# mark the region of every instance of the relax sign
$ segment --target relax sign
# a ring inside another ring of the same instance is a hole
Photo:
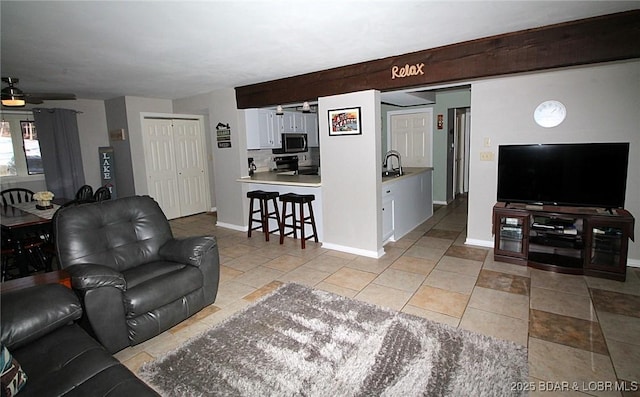
[[[424,63],[420,63],[412,65],[407,64],[401,67],[394,65],[391,70],[392,79],[399,78],[403,78],[411,76],[425,75],[423,69],[425,65]]]

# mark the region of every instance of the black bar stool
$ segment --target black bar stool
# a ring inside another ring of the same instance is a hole
[[[247,192],[247,196],[250,200],[248,237],[251,237],[252,230],[256,230],[260,229],[265,235],[265,240],[269,242],[269,234],[280,229],[281,220],[276,199],[280,194],[277,192],[268,192],[260,190]],[[276,219],[278,227],[277,229],[269,230],[269,219]],[[259,200],[259,208],[254,210],[254,199]],[[271,199],[273,203],[273,211],[269,212],[268,205]],[[260,218],[258,219],[254,218],[254,213],[260,213]],[[258,222],[258,226],[253,226],[253,221]]]
[[[301,195],[292,193],[288,193],[280,196],[279,198],[282,203],[282,221],[280,229],[280,244],[284,243],[284,237],[293,234],[293,237],[297,239],[297,230],[300,230],[301,240],[301,248],[305,250],[305,240],[313,238],[315,242],[318,242],[315,220],[313,212],[312,203],[315,199],[315,195]],[[311,224],[314,233],[311,236],[305,237],[305,221]],[[305,202],[308,206],[309,216],[305,217],[304,208]],[[287,203],[291,203],[291,213],[287,214]],[[299,218],[296,217],[296,204],[299,204]],[[292,228],[291,232],[285,233],[285,228],[288,227]],[[289,224],[285,223],[287,218],[292,218],[292,222]]]

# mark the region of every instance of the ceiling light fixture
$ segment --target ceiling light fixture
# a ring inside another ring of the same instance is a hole
[[[310,113],[311,109],[309,103],[310,102],[305,101],[302,106],[302,112],[305,113]]]
[[[13,86],[13,84],[17,83],[18,79],[9,77],[5,78],[2,78],[2,81],[7,82],[9,85],[1,90],[1,102],[3,106],[14,107],[20,107],[25,106],[25,96],[23,92],[19,89]]]
[[[276,115],[284,115],[284,113],[283,109],[281,105],[278,105],[276,108]]]

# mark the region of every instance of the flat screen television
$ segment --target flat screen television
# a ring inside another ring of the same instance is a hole
[[[579,143],[569,144],[499,145],[498,154],[497,200],[501,202],[516,202],[532,204],[597,207],[610,208],[624,208],[628,165],[629,143]]]

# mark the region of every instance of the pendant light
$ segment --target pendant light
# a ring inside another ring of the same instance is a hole
[[[10,77],[1,79],[9,84],[9,85],[1,90],[1,102],[3,106],[14,107],[20,107],[25,106],[25,95],[19,88],[12,86],[19,81],[18,80]]]

